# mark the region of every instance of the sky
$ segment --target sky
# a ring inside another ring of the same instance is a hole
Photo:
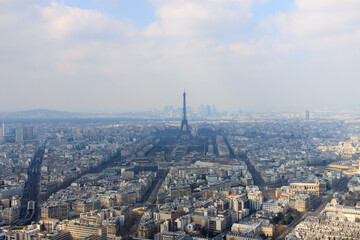
[[[115,112],[140,111],[172,105],[176,107],[182,107],[182,92],[186,89],[188,105],[195,107],[201,104],[216,105],[218,109],[234,111],[240,108],[251,111],[271,109],[309,109],[337,105],[360,105],[360,0],[158,0],[64,0],[60,1],[42,0],[0,0],[0,113],[32,109],[47,109],[78,112]]]

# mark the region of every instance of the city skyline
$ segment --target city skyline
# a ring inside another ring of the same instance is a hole
[[[342,1],[277,1],[271,0],[205,1],[52,1],[1,1],[0,6],[1,11],[0,30],[7,36],[0,41],[1,57],[0,84],[3,90],[0,99],[0,112],[10,112],[32,109],[49,109],[74,112],[116,112],[143,111],[152,108],[161,108],[165,105],[181,106],[178,100],[181,95],[181,89],[186,89],[192,106],[203,104],[216,105],[219,109],[230,110],[244,109],[253,110],[294,108],[309,109],[337,105],[359,104],[356,91],[360,86],[359,78],[360,2],[352,0]]]
[[[73,240],[97,239],[104,240],[137,239],[170,240],[231,240],[360,239],[360,101],[357,96],[360,82],[360,0],[64,0],[0,0],[0,88],[0,239]]]
[[[171,120],[131,119],[89,119],[45,121],[6,121],[4,134],[0,134],[0,238],[84,239],[88,237],[117,240],[121,237],[163,240],[180,238],[217,240],[266,239],[307,239],[335,237],[340,238],[347,237],[360,238],[360,188],[359,167],[360,132],[358,114],[329,116],[312,121],[313,115],[309,115],[309,121],[305,120],[301,121],[283,118],[271,119],[262,114],[237,121],[233,119],[190,121],[192,137],[179,137],[180,124]],[[183,98],[183,122],[186,121],[185,109],[186,105],[184,93]],[[315,231],[322,226],[326,231]]]

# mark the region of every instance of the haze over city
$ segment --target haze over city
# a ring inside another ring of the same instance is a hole
[[[307,109],[339,105],[360,104],[358,93],[360,86],[360,0],[294,0],[231,0],[188,1],[140,0],[135,1],[95,0],[33,1],[1,0],[0,5],[0,54],[0,113],[40,108],[65,111],[88,112],[111,112],[140,111],[172,105],[181,108],[181,95],[184,88],[187,92],[189,105],[196,107],[201,104],[216,104],[218,109],[233,110],[239,109],[254,110],[296,108]]]

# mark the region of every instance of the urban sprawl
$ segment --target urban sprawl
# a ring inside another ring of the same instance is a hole
[[[320,111],[294,116],[287,114],[239,114],[235,116],[207,117],[197,120],[187,119],[185,110],[182,123],[174,120],[148,119],[139,120],[103,119],[77,119],[49,121],[6,121],[1,125],[0,145],[0,239],[148,239],[163,240],[192,239],[196,240],[209,239],[243,240],[256,239],[360,239],[360,120],[357,115]],[[162,114],[169,114],[168,106]]]

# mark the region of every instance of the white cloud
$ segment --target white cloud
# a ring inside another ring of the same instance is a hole
[[[333,95],[338,91],[349,91],[346,95],[357,95],[356,90],[360,85],[359,78],[360,60],[359,1],[343,1],[299,0],[288,12],[278,13],[250,26],[252,0],[225,1],[221,0],[166,1],[154,0],[155,13],[158,19],[144,29],[135,28],[131,22],[121,21],[102,12],[66,6],[61,3],[42,1],[29,2],[17,1],[0,1],[0,30],[6,37],[0,38],[0,85],[7,88],[0,96],[0,111],[4,111],[42,107],[78,111],[146,109],[150,107],[168,105],[181,106],[181,90],[187,88],[189,104],[195,106],[202,103],[216,104],[220,107],[243,108],[258,108],[265,105],[282,106],[335,102]]]
[[[253,0],[232,0],[224,2],[223,0],[210,0],[206,1],[200,0],[175,0],[173,1],[155,1],[156,5],[157,5],[156,14],[159,20],[148,26],[145,30],[145,34],[148,36],[184,36],[188,37],[195,36],[212,36],[215,34],[223,34],[227,31],[233,31],[244,25],[251,17],[251,11],[250,11]]]
[[[352,0],[336,1],[338,0],[314,0],[310,1],[306,0],[295,0],[295,9],[289,12],[278,15],[276,20],[280,31],[286,32],[300,37],[305,36],[336,34],[353,31],[358,28],[360,21],[360,1]]]

